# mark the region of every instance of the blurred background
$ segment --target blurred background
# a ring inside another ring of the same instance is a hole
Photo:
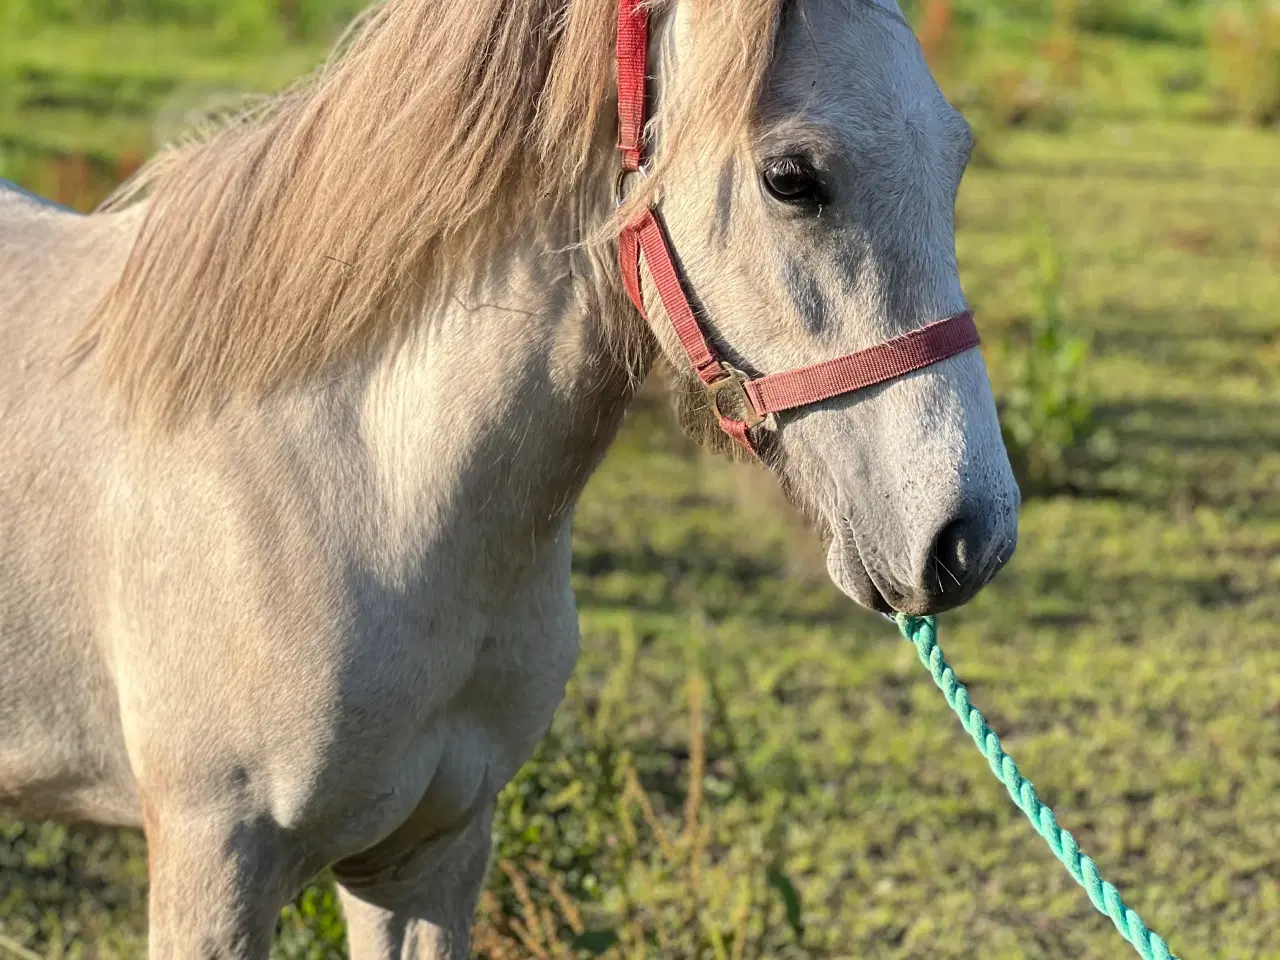
[[[1185,957],[1280,957],[1280,28],[1280,4],[1166,0],[917,0],[905,7],[941,83],[979,135],[958,205],[960,262],[1026,499],[1015,561],[973,605],[942,620],[945,650],[1011,753],[1133,907]],[[885,624],[859,613],[826,582],[818,546],[762,472],[710,458],[679,434],[657,384],[644,394],[579,509],[574,567],[584,636],[582,663],[550,736],[501,801],[495,865],[478,924],[477,954],[487,957],[1121,957],[1128,951],[1013,808],[905,643]],[[314,66],[360,4],[355,0],[0,0],[0,176],[85,211],[201,111],[283,86]],[[135,958],[145,956],[146,849],[139,834],[0,820],[0,958]],[[281,916],[277,958],[340,958],[342,920],[323,877]]]

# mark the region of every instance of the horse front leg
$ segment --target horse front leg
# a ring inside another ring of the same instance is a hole
[[[347,924],[351,960],[468,960],[471,927],[489,864],[493,810],[488,804],[460,827],[402,852],[385,848],[335,866]]]
[[[170,807],[153,808],[144,803],[144,819],[148,845],[150,881],[149,924],[149,955],[152,960],[267,960],[278,916],[300,884],[299,860],[283,832],[267,818],[212,806],[196,810]]]

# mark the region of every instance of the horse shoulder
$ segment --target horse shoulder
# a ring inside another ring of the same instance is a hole
[[[61,362],[72,336],[128,245],[117,240],[118,221],[81,216],[5,183],[0,183],[0,691],[0,801],[32,816],[56,816],[119,823],[136,823],[137,806],[117,714],[115,684],[96,638],[100,577],[87,575],[100,551],[102,529],[97,508],[104,465],[115,443],[102,413],[104,405],[89,377],[68,372]]]

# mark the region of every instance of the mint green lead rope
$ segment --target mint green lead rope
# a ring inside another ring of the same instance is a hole
[[[1144,960],[1175,960],[1164,940],[1146,927],[1139,915],[1124,904],[1115,886],[1103,880],[1093,860],[1082,852],[1071,834],[1059,826],[1051,809],[1037,798],[1034,786],[1020,773],[1016,764],[1003,750],[998,737],[988,726],[980,711],[970,703],[968,693],[946,661],[938,641],[935,618],[915,618],[899,615],[896,620],[903,636],[915,646],[920,658],[988,762],[996,776],[1007,788],[1014,802],[1024,813],[1071,875],[1086,891],[1096,909],[1110,918],[1118,930]]]

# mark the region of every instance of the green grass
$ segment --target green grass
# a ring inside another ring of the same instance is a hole
[[[185,26],[123,23],[66,28],[48,24],[29,29],[0,59],[0,149],[35,160],[74,153],[107,160],[123,151],[147,153],[157,147],[173,132],[164,121],[179,110],[199,106],[212,98],[280,88],[311,68],[323,55],[323,46],[231,43]]]
[[[997,389],[1001,338],[1014,344],[1038,304],[1034,221],[1044,219],[1066,264],[1060,304],[1072,328],[1093,343],[1083,383],[1097,407],[1106,439],[1055,493],[1025,504],[1017,557],[988,591],[940,624],[946,654],[1022,769],[1134,908],[1186,958],[1280,958],[1280,227],[1280,135],[1195,123],[1196,109],[1162,88],[1176,42],[1138,43],[1108,34],[1087,39],[1086,93],[1064,132],[1018,129],[999,134],[997,166],[969,172],[958,205],[961,271],[987,337]],[[498,841],[501,857],[549,864],[594,929],[652,936],[649,957],[729,956],[744,935],[747,957],[1124,957],[1127,949],[1013,808],[905,643],[890,626],[857,611],[823,579],[817,549],[761,475],[708,458],[675,435],[664,411],[641,404],[588,489],[578,514],[574,573],[584,637],[582,662],[549,739],[504,798]],[[0,931],[46,956],[117,958],[143,956],[145,853],[136,834],[0,821]],[[307,65],[315,47],[286,47],[287,57],[219,53],[216,39],[156,44],[154,57],[132,58],[110,38],[136,28],[91,26],[70,31],[73,56],[57,57],[59,28],[45,27],[18,53],[24,68],[49,68],[48,86],[96,88],[99,76],[273,86]],[[0,135],[107,151],[145,129],[160,95],[144,83],[119,95],[126,108],[51,117],[12,102],[13,81],[0,79]],[[335,957],[333,909],[318,886],[282,920],[278,957]],[[665,852],[624,786],[631,770],[674,838],[697,756],[705,757],[700,823],[708,836]],[[523,909],[507,875],[495,870],[485,929],[507,930]],[[689,691],[701,689],[704,739],[689,736]],[[1027,51],[979,51],[965,70],[1002,57],[1026,63]],[[545,881],[534,881],[533,900],[550,903]]]

